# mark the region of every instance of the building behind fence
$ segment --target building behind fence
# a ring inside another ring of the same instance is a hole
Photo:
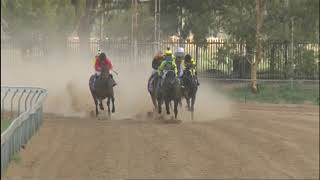
[[[24,146],[32,136],[39,128],[42,122],[43,118],[43,106],[42,108],[43,102],[47,95],[47,91],[43,89],[39,88],[23,87],[9,87],[1,86],[1,121],[9,121],[10,123],[9,127],[2,132],[1,133],[1,176],[3,176],[5,171],[9,164],[9,163],[20,149],[20,148]]]
[[[221,79],[250,79],[250,64],[248,60],[250,57],[254,57],[254,51],[250,49],[244,44],[231,42],[227,42],[220,40],[211,41],[201,44],[197,44],[187,41],[174,42],[170,41],[163,41],[158,44],[151,42],[139,42],[135,45],[129,41],[123,41],[107,40],[103,42],[95,41],[90,41],[90,51],[93,57],[99,48],[107,52],[107,54],[113,61],[121,63],[130,63],[134,62],[139,63],[145,62],[150,63],[156,49],[164,51],[167,47],[171,47],[173,51],[178,47],[184,47],[186,52],[193,56],[197,62],[197,68],[201,75]],[[259,79],[298,79],[319,80],[319,44],[304,42],[296,42],[293,46],[293,50],[290,42],[265,42],[263,45],[263,53],[262,60],[259,65],[257,71]],[[1,57],[12,60],[21,57],[21,52],[16,44],[10,40],[1,40]],[[36,45],[26,50],[27,54],[23,56],[45,56],[48,51],[43,43],[36,43]],[[79,41],[68,41],[66,55],[73,56],[80,54],[80,45]]]

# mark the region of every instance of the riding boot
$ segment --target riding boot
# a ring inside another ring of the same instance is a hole
[[[197,75],[197,71],[196,70],[195,74],[197,85],[198,87],[200,85]]]
[[[198,79],[196,75],[196,78],[197,86],[201,85],[200,84]]]
[[[184,83],[183,85],[182,77],[178,78],[178,81],[182,89],[184,88]]]
[[[160,76],[158,84],[158,89],[161,89],[163,82],[162,78]]]
[[[93,80],[93,84],[95,84],[95,82],[98,78],[99,77],[96,73]]]

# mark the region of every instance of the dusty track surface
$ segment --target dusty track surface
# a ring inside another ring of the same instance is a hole
[[[47,117],[39,132],[33,137],[21,154],[21,163],[12,162],[6,173],[5,179],[67,179],[107,179],[111,180],[129,178],[304,178],[319,178],[319,108],[314,106],[305,106],[291,107],[275,105],[238,105],[231,118],[219,119],[209,122],[201,122],[173,124],[166,124],[161,121],[144,118],[127,120],[99,121],[95,119],[87,119]]]

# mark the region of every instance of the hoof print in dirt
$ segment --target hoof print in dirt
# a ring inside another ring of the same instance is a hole
[[[90,118],[91,117],[95,117],[95,113],[92,109],[89,113]]]
[[[147,111],[147,117],[149,118],[153,116],[153,112],[149,111],[148,113]]]
[[[183,121],[177,119],[171,118],[172,119],[167,119],[163,120],[164,123],[169,124],[179,124]]]
[[[100,115],[98,115],[97,119],[100,120],[106,120],[107,118],[107,117]]]

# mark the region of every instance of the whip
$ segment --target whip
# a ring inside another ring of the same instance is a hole
[[[113,70],[112,70],[117,76],[119,73],[117,71]]]

